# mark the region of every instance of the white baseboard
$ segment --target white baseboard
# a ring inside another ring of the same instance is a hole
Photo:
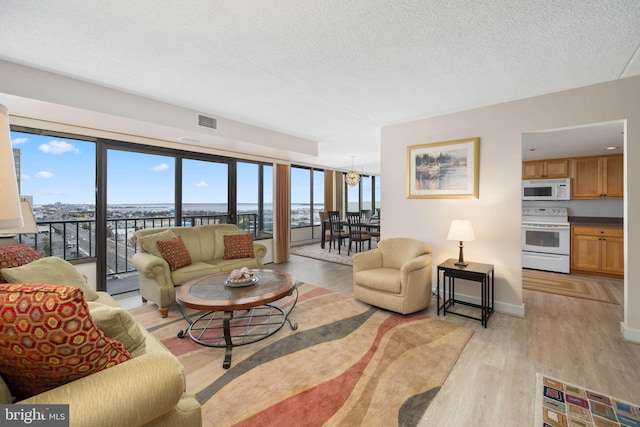
[[[627,327],[624,322],[620,322],[620,329],[624,340],[631,342],[640,344],[640,330]]]
[[[495,300],[494,303],[494,312],[513,316],[523,318],[525,317],[525,304],[519,305],[511,304],[502,302]],[[456,293],[456,299],[462,301],[479,305],[481,301],[479,297],[472,296]],[[436,291],[434,287],[433,291],[435,296]]]

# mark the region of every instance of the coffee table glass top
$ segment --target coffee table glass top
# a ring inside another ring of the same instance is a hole
[[[192,308],[208,310],[233,310],[251,307],[264,304],[278,300],[291,293],[295,287],[295,279],[286,273],[263,269],[255,269],[250,271],[259,279],[254,285],[238,287],[224,285],[229,276],[228,272],[207,276],[186,283],[176,289],[176,298],[181,305]]]

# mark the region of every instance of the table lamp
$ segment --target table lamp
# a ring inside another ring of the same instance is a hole
[[[454,262],[456,266],[466,267],[468,263],[464,261],[463,250],[463,241],[471,241],[475,240],[474,233],[471,224],[469,220],[453,220],[446,240],[452,240],[459,241],[459,257],[457,262]]]

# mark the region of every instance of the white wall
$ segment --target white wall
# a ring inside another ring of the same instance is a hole
[[[521,183],[521,135],[526,132],[567,127],[616,120],[626,120],[625,140],[625,195],[623,212],[625,217],[625,256],[626,260],[624,318],[621,328],[625,339],[640,341],[640,264],[628,262],[640,256],[640,226],[634,219],[640,212],[640,193],[629,191],[629,183],[640,183],[640,168],[630,167],[640,162],[640,76],[605,83],[438,117],[389,126],[382,129],[381,157],[384,182],[382,189],[382,208],[386,214],[383,226],[385,237],[396,236],[414,237],[428,242],[433,248],[434,266],[448,258],[457,256],[457,244],[445,239],[452,219],[465,218],[472,221],[477,240],[465,244],[465,260],[495,264],[497,310],[523,316],[520,231],[521,211],[520,189]],[[468,138],[480,136],[480,154],[479,199],[406,199],[407,146]],[[475,296],[479,295],[476,286],[456,287],[460,293]]]

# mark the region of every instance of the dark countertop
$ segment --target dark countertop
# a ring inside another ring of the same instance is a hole
[[[623,218],[607,217],[573,217],[571,216],[568,218],[571,225],[597,226],[619,227],[623,227]]]

